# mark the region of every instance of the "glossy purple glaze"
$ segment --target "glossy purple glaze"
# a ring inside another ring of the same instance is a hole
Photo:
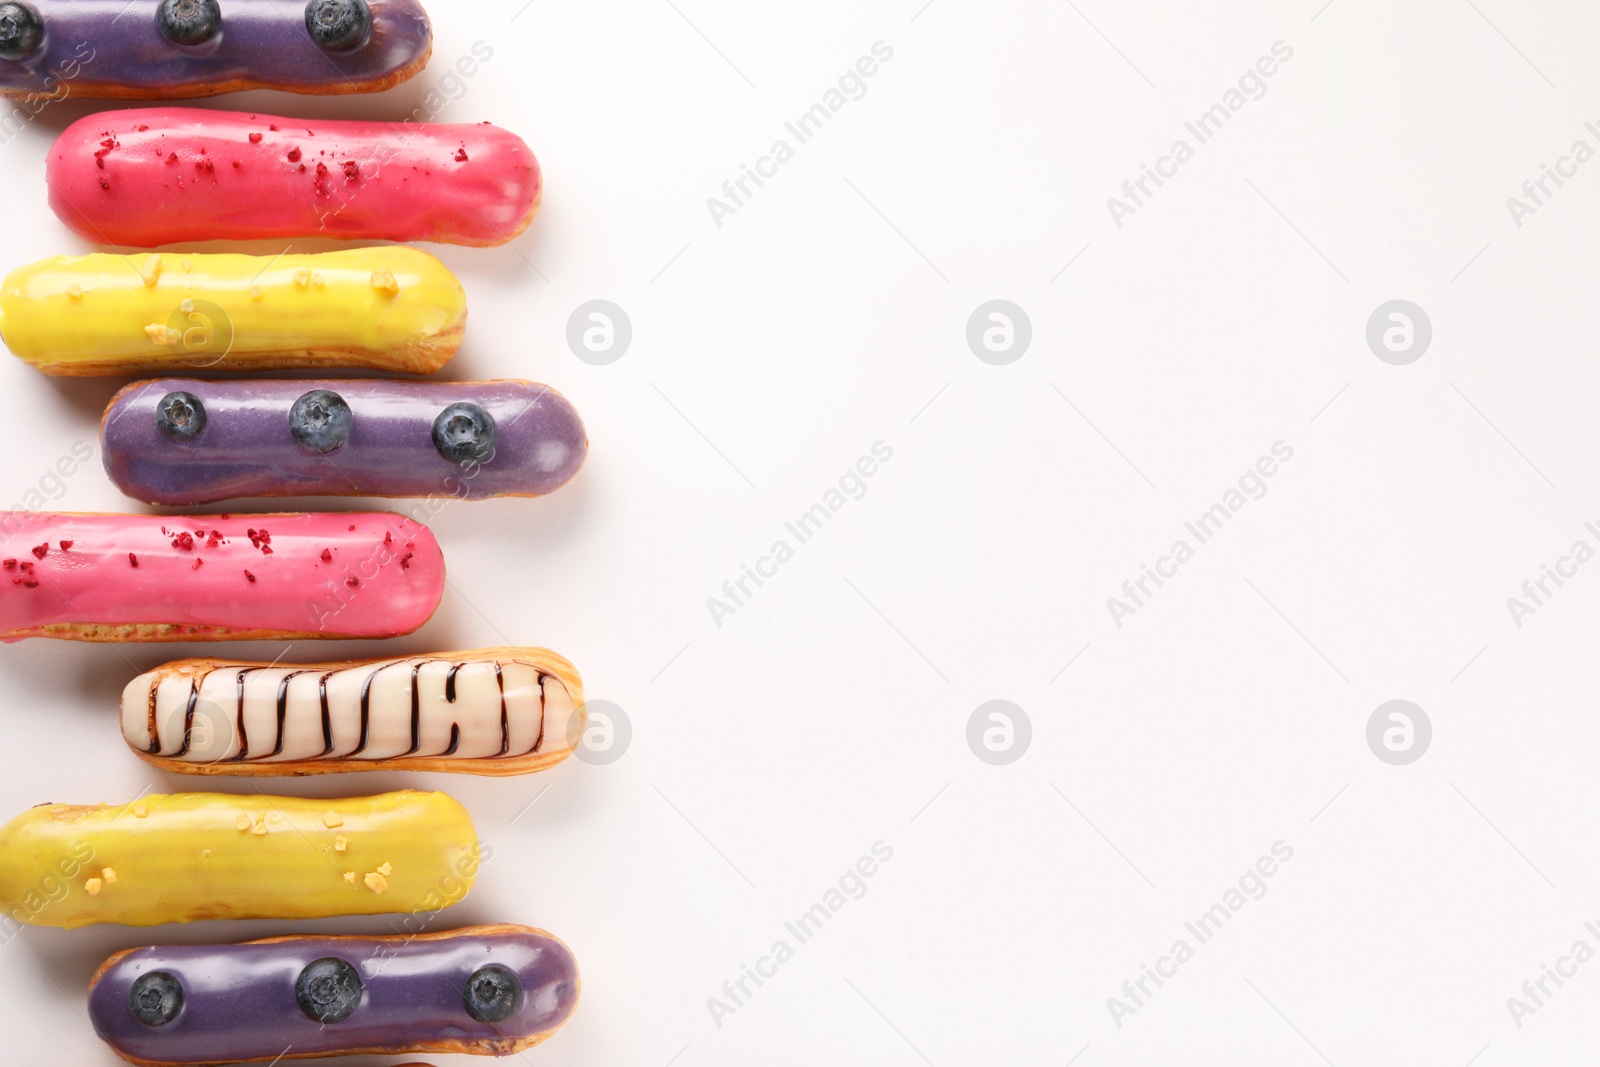
[[[325,50],[314,42],[305,27],[303,0],[224,0],[222,29],[209,40],[190,46],[174,44],[161,33],[157,23],[158,0],[25,0],[42,18],[45,38],[35,51],[20,61],[0,60],[0,93],[171,99],[258,88],[306,93],[331,94],[377,91],[420,71],[431,51],[431,30],[426,13],[416,0],[370,0],[372,26],[366,42],[342,53]]]
[[[89,1015],[99,1036],[126,1058],[165,1064],[192,1064],[273,1059],[286,1053],[286,1059],[359,1051],[386,1054],[439,1051],[446,1042],[463,1050],[505,1055],[560,1027],[574,1011],[581,989],[573,953],[552,935],[525,927],[475,927],[438,937],[300,937],[232,945],[142,947],[113,960],[89,989]],[[354,965],[362,980],[362,1002],[347,1019],[323,1026],[303,1012],[295,997],[296,978],[309,963],[331,956]],[[472,972],[491,963],[516,972],[525,995],[520,1010],[494,1024],[476,1021],[464,1007],[463,991]],[[163,971],[177,978],[183,989],[183,1006],[171,1023],[156,1028],[137,1021],[128,1008],[133,981],[151,971]]]
[[[465,383],[371,380],[299,381],[158,379],[128,386],[114,397],[101,423],[102,457],[109,476],[125,494],[146,503],[189,507],[237,497],[311,495],[402,497],[434,495],[471,500],[507,495],[541,495],[559,488],[580,469],[588,449],[583,422],[568,401],[549,387],[521,380]],[[432,424],[442,409],[460,400],[480,404],[494,419],[499,433],[495,452],[487,461],[464,467],[442,457],[433,443]],[[330,389],[343,397],[352,409],[354,425],[348,442],[325,456],[301,447],[289,433],[289,411],[296,398],[314,389]],[[155,411],[162,397],[177,390],[195,394],[206,408],[206,430],[190,441],[169,440],[157,427]]]

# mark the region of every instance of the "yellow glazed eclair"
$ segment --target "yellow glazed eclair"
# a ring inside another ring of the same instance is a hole
[[[346,915],[434,911],[463,898],[476,877],[482,850],[467,811],[446,794],[404,791],[346,800],[212,794],[149,795],[123,805],[38,805],[0,827],[0,912],[19,922],[68,929],[102,922],[142,926],[220,918],[304,919]]]
[[[435,257],[410,247],[386,246],[319,253],[254,256],[238,254],[106,253],[49,258],[12,271],[0,285],[0,339],[18,357],[51,375],[79,376],[202,370],[252,370],[359,367],[423,374],[438,370],[459,350],[467,313],[465,293],[457,278]]]

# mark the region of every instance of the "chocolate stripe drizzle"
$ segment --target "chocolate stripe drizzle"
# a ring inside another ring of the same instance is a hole
[[[430,663],[450,662],[443,689],[446,704],[458,703],[458,676],[462,670],[477,663],[487,662],[493,668],[500,706],[501,746],[489,759],[510,757],[511,723],[502,661],[446,661],[423,656],[409,662],[410,748],[392,759],[448,757],[458,753],[463,731],[459,721],[452,720],[447,748],[437,753],[422,753],[422,706],[420,686],[421,670]],[[231,665],[214,668],[234,671],[234,718],[240,747],[228,762],[256,762],[282,755],[286,743],[291,680],[310,670],[289,670],[278,679],[275,696],[276,739],[271,751],[251,756],[245,721],[247,679],[253,672],[275,669],[275,665]],[[370,744],[372,687],[380,672],[408,661],[387,661],[371,666],[362,681],[358,706],[360,729],[356,746],[338,759],[357,757]],[[333,725],[328,684],[335,675],[361,667],[348,667],[319,672],[317,683],[318,702],[324,746],[318,758],[328,758],[334,751]],[[182,759],[192,751],[194,720],[207,673],[191,680],[185,709],[183,744],[170,758]],[[523,756],[541,752],[546,735],[547,713],[546,683],[561,679],[536,667],[539,725],[534,744]],[[159,679],[149,689],[149,753],[159,755],[161,743],[160,725],[157,719]],[[374,759],[374,766],[385,761]]]
[[[370,693],[372,684],[375,679],[390,664],[386,664],[371,671],[363,681],[361,691],[359,708],[360,716],[360,733],[357,746],[350,752],[346,754],[346,758],[357,755],[366,748],[369,740],[370,718]]]
[[[332,752],[333,746],[331,719],[327,689],[327,682],[334,672],[330,671],[322,674],[319,680],[320,713],[325,745],[322,756],[326,756]]]
[[[504,758],[509,749],[509,727],[507,703],[505,693],[503,671],[499,661],[495,660],[493,664],[496,681],[499,690],[500,706],[500,716],[502,735],[502,743],[499,755]]]
[[[419,660],[413,666],[410,677],[411,746],[404,755],[413,755],[420,749],[420,690],[418,682],[419,673],[425,661]]]
[[[538,677],[538,687],[540,714],[539,730],[531,752],[536,753],[540,751],[545,733],[545,721],[546,707],[544,687],[545,683],[551,676],[540,670]]]
[[[293,678],[309,672],[302,670],[294,670],[286,674],[280,681],[277,696],[276,708],[277,742],[270,756],[277,756],[282,753],[286,737],[286,721],[289,685]]]
[[[174,758],[180,758],[188,754],[191,746],[193,721],[198,701],[199,691],[199,684],[197,679],[191,679],[191,690],[188,698],[185,715],[183,743],[180,749],[174,754]]]
[[[245,723],[245,697],[246,677],[257,667],[239,669],[237,677],[236,718],[237,731],[240,741],[239,751],[230,762],[242,762],[247,759],[249,746]]]

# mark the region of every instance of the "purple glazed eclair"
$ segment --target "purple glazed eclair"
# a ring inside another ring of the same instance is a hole
[[[393,1055],[447,1053],[505,1056],[520,1052],[547,1038],[573,1014],[581,990],[576,961],[565,944],[542,930],[501,923],[415,936],[290,936],[230,945],[156,946],[126,950],[107,959],[91,980],[87,1007],[96,1032],[124,1059],[148,1067],[263,1061],[349,1054]]]
[[[110,478],[128,496],[154,505],[193,506],[232,498],[301,495],[408,497],[440,495],[464,499],[544,495],[562,486],[580,469],[588,450],[583,421],[567,400],[549,387],[522,380],[459,383],[371,380],[293,381],[160,379],[127,386],[113,398],[101,422],[102,458]]]
[[[0,3],[0,94],[58,98],[73,96],[132,99],[180,99],[251,89],[268,89],[311,94],[341,94],[382,91],[411,77],[424,67],[433,47],[430,23],[418,0],[23,0]]]

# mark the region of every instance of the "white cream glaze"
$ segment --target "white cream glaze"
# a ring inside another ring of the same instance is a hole
[[[468,654],[456,657],[419,656],[344,665],[307,667],[212,663],[151,671],[131,681],[121,697],[124,740],[135,750],[155,758],[210,765],[329,760],[507,759],[568,751],[581,727],[581,713],[563,680],[534,663],[508,658],[476,658]]]

